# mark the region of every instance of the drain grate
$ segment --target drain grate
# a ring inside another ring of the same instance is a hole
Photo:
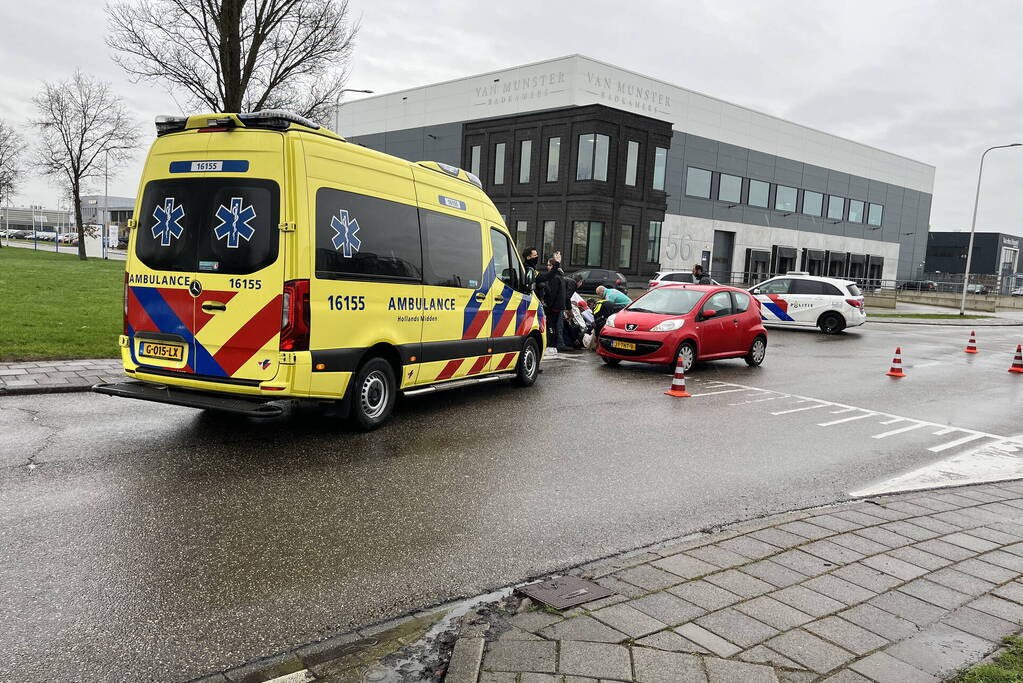
[[[517,589],[518,592],[555,609],[561,610],[581,604],[613,595],[613,591],[599,585],[574,576],[564,576],[538,583],[530,584]]]

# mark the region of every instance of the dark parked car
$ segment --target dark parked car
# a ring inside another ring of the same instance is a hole
[[[580,294],[587,293],[593,294],[598,286],[602,286],[614,288],[624,292],[627,288],[627,280],[625,275],[614,271],[603,269],[589,269],[577,271],[575,274],[581,274],[584,280],[578,290]]]
[[[904,290],[927,291],[938,291],[937,283],[933,281],[907,281],[899,284],[899,289]]]

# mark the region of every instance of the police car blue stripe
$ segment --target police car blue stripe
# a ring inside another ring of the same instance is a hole
[[[761,301],[762,306],[766,308],[776,315],[781,321],[794,321],[794,319],[790,316],[776,304],[772,302],[767,302]]]

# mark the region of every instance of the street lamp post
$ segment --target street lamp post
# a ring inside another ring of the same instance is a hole
[[[109,148],[104,151],[105,158],[104,175],[104,201],[103,220],[101,232],[102,258],[107,259],[107,222],[109,219],[109,192],[108,188],[109,170]]]
[[[341,135],[340,127],[341,121],[340,106],[340,102],[344,94],[348,92],[352,92],[369,94],[373,94],[374,91],[366,89],[350,89],[346,88],[339,91],[335,100],[335,124],[334,129],[337,134]]]
[[[995,149],[1023,146],[1023,143],[1010,143],[1010,144],[994,146],[989,148],[984,151],[981,157],[979,169],[974,208],[972,218],[970,235],[966,257],[966,264],[963,282],[963,288],[959,315],[964,317],[968,283],[972,261],[972,251],[974,243],[976,219],[978,210],[980,188],[983,170],[984,160],[987,153]]]

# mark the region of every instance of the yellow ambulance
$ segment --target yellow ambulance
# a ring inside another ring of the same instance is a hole
[[[97,385],[93,390],[105,394],[252,415],[280,415],[284,398],[336,403],[363,429],[374,429],[390,417],[398,392],[411,395],[506,378],[528,387],[536,381],[545,344],[545,316],[502,219],[474,175],[436,161],[413,163],[353,144],[310,121],[285,111],[157,118],[157,136],[146,162],[130,232],[124,290],[124,329],[119,341],[125,372],[133,381]]]

